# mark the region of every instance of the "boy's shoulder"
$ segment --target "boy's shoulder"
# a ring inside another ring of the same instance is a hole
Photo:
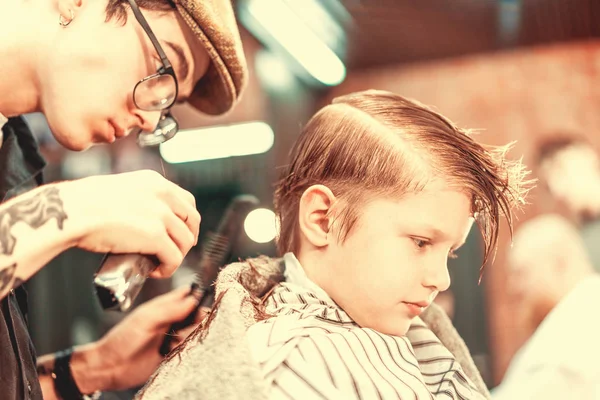
[[[308,348],[328,349],[335,352],[348,351],[358,343],[364,348],[372,346],[376,352],[377,343],[381,344],[386,343],[388,348],[403,349],[403,353],[408,354],[412,353],[410,341],[407,337],[399,337],[384,335],[372,329],[361,327],[351,320],[339,319],[340,315],[327,306],[315,303],[307,304],[300,308],[279,303],[278,308],[270,310],[276,313],[269,318],[258,322],[249,327],[246,333],[246,339],[256,360],[262,363],[278,363],[274,360],[284,360],[291,354],[296,351]],[[278,298],[280,294],[287,294],[294,293],[292,284],[287,283],[281,283],[274,292],[272,298]]]
[[[289,375],[290,370],[293,375],[311,377],[322,384],[329,376],[326,371],[335,371],[336,376],[353,377],[362,381],[375,379],[363,369],[362,365],[371,365],[374,359],[394,360],[394,373],[405,383],[414,381],[415,377],[421,376],[419,366],[407,337],[400,337],[384,335],[369,328],[363,328],[355,324],[338,324],[324,320],[317,316],[306,316],[299,313],[278,315],[252,325],[246,332],[246,339],[253,360],[260,365],[264,377],[269,381]],[[425,383],[419,382],[410,391],[418,391],[423,398],[429,395]],[[335,386],[332,379],[330,383]]]

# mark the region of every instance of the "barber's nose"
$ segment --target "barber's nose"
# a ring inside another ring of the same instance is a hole
[[[138,118],[138,125],[143,131],[150,132],[154,131],[158,124],[161,116],[161,111],[147,111],[137,110],[135,113]]]
[[[426,272],[423,281],[423,286],[442,292],[446,290],[450,287],[451,281],[446,261],[442,262],[439,261],[426,268]]]

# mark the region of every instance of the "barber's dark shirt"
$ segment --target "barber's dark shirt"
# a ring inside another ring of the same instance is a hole
[[[42,399],[42,393],[36,370],[36,361],[35,350],[29,334],[27,323],[27,293],[22,286],[15,289],[0,302],[0,399],[4,400],[21,399]],[[3,138],[0,150],[0,200],[3,201],[34,188],[42,183],[42,176],[41,172],[45,163],[39,152],[34,138],[30,130],[22,118],[12,118],[2,127]]]

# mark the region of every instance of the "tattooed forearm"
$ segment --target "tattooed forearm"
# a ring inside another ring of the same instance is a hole
[[[63,229],[64,222],[67,218],[62,201],[60,197],[58,188],[54,186],[50,186],[43,189],[38,193],[32,197],[16,202],[5,210],[0,211],[0,254],[9,255],[13,253],[16,243],[16,238],[12,235],[11,231],[16,223],[21,222],[28,224],[31,228],[36,229],[42,226],[51,219],[55,217],[59,229]]]

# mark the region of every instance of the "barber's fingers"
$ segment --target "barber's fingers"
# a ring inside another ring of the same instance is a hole
[[[164,201],[170,206],[173,211],[187,226],[194,237],[194,246],[197,242],[200,228],[201,217],[196,207],[195,197],[189,192],[181,188],[172,182],[168,182],[167,184],[171,190],[164,193]]]
[[[197,307],[198,303],[197,297],[192,292],[189,286],[186,285],[159,296],[145,303],[133,311],[136,317],[145,324],[149,324],[151,328],[160,331],[166,331],[173,324],[183,320]]]
[[[164,178],[154,171],[136,171],[136,172],[104,176],[97,176],[54,184],[59,191],[65,212],[69,217],[65,223],[65,229],[80,248],[97,253],[132,254],[156,255],[162,264],[152,273],[154,277],[169,277],[181,263],[189,250],[198,240],[200,217],[192,194]],[[118,193],[116,202],[114,193]]]
[[[156,255],[161,262],[160,267],[154,270],[150,276],[156,278],[163,278],[171,276],[180,265],[188,252],[194,244],[196,239],[182,220],[173,214],[169,214],[164,219],[164,223],[166,227],[165,233],[167,236],[163,242],[162,247],[158,242],[155,249]]]

